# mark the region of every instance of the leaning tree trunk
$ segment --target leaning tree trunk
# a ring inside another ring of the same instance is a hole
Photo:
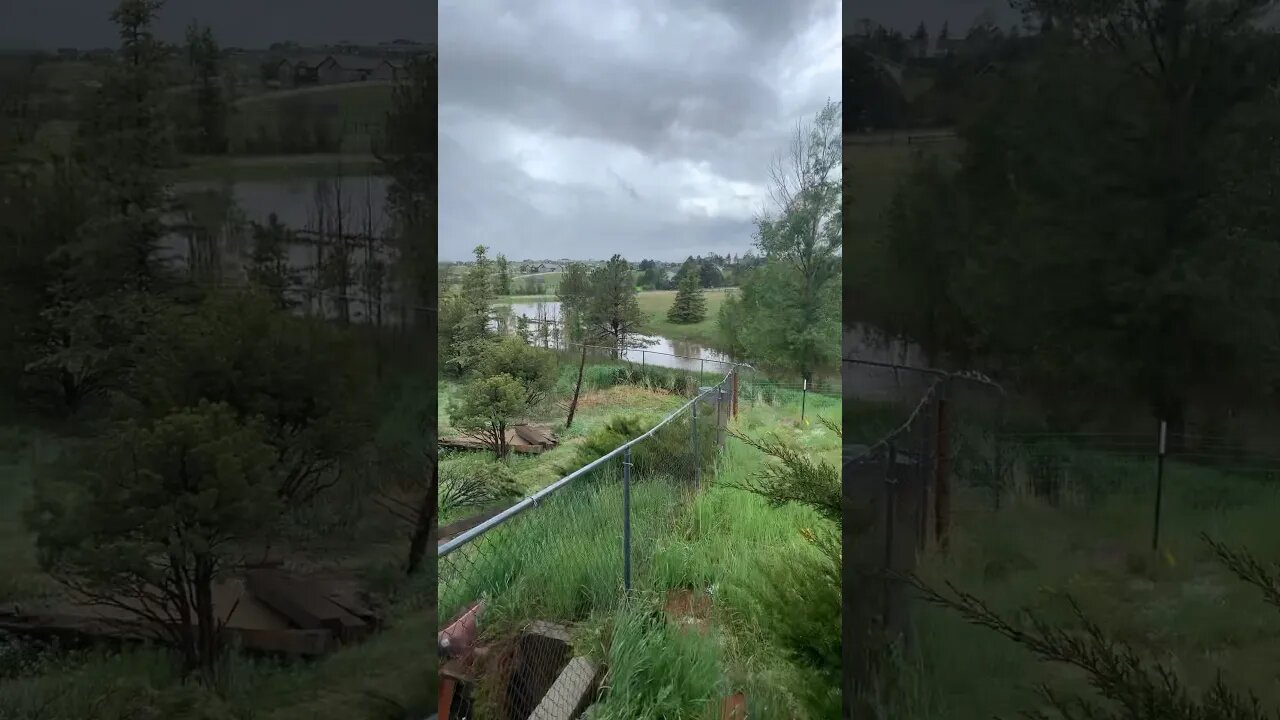
[[[573,397],[571,402],[566,423],[566,429],[570,428],[575,414],[580,394],[580,390],[582,382],[587,348],[585,343],[583,343]]]
[[[428,546],[431,532],[435,527],[436,521],[438,474],[438,463],[432,462],[432,475],[430,485],[424,495],[416,516],[416,524],[410,543],[406,572],[410,575],[414,574],[421,564]]]

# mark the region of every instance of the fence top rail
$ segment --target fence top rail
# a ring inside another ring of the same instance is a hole
[[[577,478],[587,473],[611,459],[618,456],[634,445],[651,436],[658,430],[704,397],[723,385],[731,375],[726,374],[719,384],[710,388],[696,396],[666,416],[646,432],[623,444],[601,457],[574,471],[544,488],[524,498],[491,518],[443,543],[438,545],[437,558],[445,556],[496,526],[519,514]]]
[[[996,381],[977,371],[949,371],[933,368],[914,366],[902,364],[869,360],[860,358],[844,357],[841,362],[898,370],[905,370],[935,375],[940,378],[949,379],[965,380],[992,387],[1002,394],[1006,394],[1004,388]]]
[[[922,396],[906,421],[872,445],[861,448],[861,453],[847,459],[844,464],[846,467],[865,458],[869,457],[882,448],[890,445],[901,435],[909,431],[926,407],[934,398],[940,386],[946,379],[945,377],[934,381]]]

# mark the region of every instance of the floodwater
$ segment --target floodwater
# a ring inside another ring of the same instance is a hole
[[[909,398],[918,398],[933,380],[934,376],[909,370],[888,368],[845,361],[842,365],[842,386],[856,398],[883,401],[904,401]],[[843,344],[845,357],[857,360],[916,367],[930,367],[927,357],[918,345],[883,338],[872,328],[859,324],[845,326]]]
[[[625,352],[623,357],[633,362],[685,370],[696,370],[705,369],[708,373],[719,369],[728,370],[729,356],[716,350],[691,342],[655,335],[643,335],[636,338],[647,343],[643,349],[632,349]],[[541,322],[560,323],[560,303],[556,301],[535,301],[496,305],[495,309],[499,312],[498,325],[514,333],[516,318],[523,315],[530,319],[530,330],[536,340],[538,336],[538,327]],[[552,338],[551,345],[555,347],[566,347],[562,341]]]
[[[312,178],[230,181],[196,181],[176,183],[171,190],[185,210],[171,214],[168,221],[200,228],[172,233],[164,240],[161,252],[172,266],[186,268],[193,275],[211,282],[239,282],[253,246],[251,222],[266,224],[271,214],[291,230],[336,234],[340,210],[342,234],[379,237],[390,225],[385,210],[388,180],[380,176],[364,175],[341,178]],[[325,314],[334,313],[334,302],[345,302],[354,321],[376,313],[385,318],[396,303],[388,286],[379,293],[383,300],[381,310],[370,300],[361,280],[366,263],[385,262],[389,259],[379,243],[353,241],[351,248],[351,277],[355,279],[344,295],[332,290],[327,300],[311,292],[305,302]],[[305,237],[286,249],[287,263],[307,284],[313,283],[326,252],[324,244]]]

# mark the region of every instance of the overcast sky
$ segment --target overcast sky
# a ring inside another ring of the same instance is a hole
[[[306,45],[338,42],[369,43],[400,38],[429,42],[434,38],[436,14],[432,0],[168,0],[160,14],[156,30],[161,39],[178,43],[184,36],[184,29],[194,18],[211,27],[222,46],[263,47],[278,41],[293,40]],[[115,47],[120,43],[109,18],[119,0],[0,0],[0,47],[34,49]]]
[[[742,254],[752,247],[753,216],[765,206],[769,160],[783,150],[798,121],[811,118],[829,99],[840,100],[841,36],[840,0],[541,0],[534,2],[483,0],[440,1],[440,258],[465,260],[478,243],[512,259],[606,259],[616,252],[634,261],[646,258],[673,260],[709,252]]]

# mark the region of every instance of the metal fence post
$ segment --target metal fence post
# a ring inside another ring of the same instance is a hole
[[[739,378],[739,372],[736,366],[732,370],[731,379],[732,377],[732,419],[736,420],[738,413]]]
[[[1162,420],[1159,427],[1158,451],[1157,460],[1157,481],[1155,501],[1152,547],[1153,551],[1157,550],[1159,537],[1164,468],[1164,462],[1166,450],[1166,441],[1167,425],[1166,421]]]
[[[716,385],[716,419],[715,423],[716,435],[716,441],[717,447],[722,447],[723,443],[722,426],[722,405],[723,385]]]
[[[632,464],[631,459],[631,447],[627,446],[624,451],[623,464],[623,560],[624,590],[629,593],[631,589],[631,528],[630,505],[630,476]]]
[[[891,575],[892,567],[896,509],[895,505],[897,477],[897,455],[896,442],[891,440],[888,450],[888,465],[886,469],[885,484],[885,547],[883,565],[883,604],[882,627],[889,628],[891,623]]]
[[[805,413],[805,403],[807,395],[807,389],[808,381],[807,378],[803,380],[801,409],[800,418],[800,422],[803,426]]]
[[[692,411],[692,450],[694,469],[694,488],[696,492],[700,487],[700,469],[701,459],[699,453],[698,422],[698,407],[700,395],[696,395],[691,407]]]

